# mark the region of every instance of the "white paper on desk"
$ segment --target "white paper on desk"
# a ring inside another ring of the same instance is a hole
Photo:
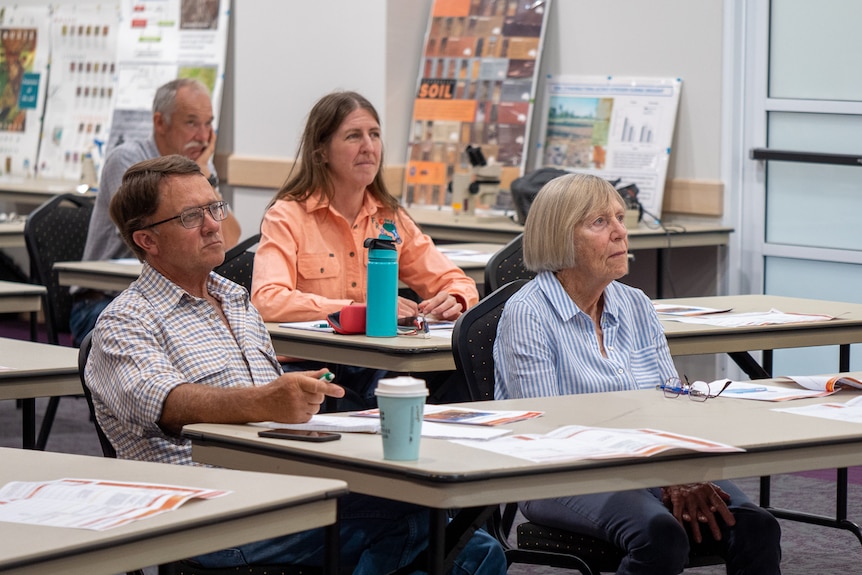
[[[314,414],[309,422],[300,424],[290,424],[274,422],[263,422],[253,423],[250,425],[260,426],[270,428],[280,428],[300,430],[340,432],[354,432],[379,433],[380,429],[379,422],[380,421],[320,414]]]
[[[706,315],[716,313],[730,312],[732,308],[725,308],[721,309],[696,306],[680,305],[654,302],[653,304],[657,313],[662,314],[678,316],[693,316]]]
[[[762,385],[756,381],[734,382],[719,396],[719,399],[740,399],[777,402],[798,399],[827,396],[834,392],[790,388],[786,386]],[[726,378],[709,383],[711,394],[716,394],[723,388]]]
[[[460,444],[540,463],[613,458],[646,457],[669,450],[678,449],[707,452],[744,452],[744,449],[699,438],[651,429],[616,429],[571,425],[561,427],[544,435],[526,434],[515,435],[484,442],[466,441],[455,441]]]
[[[209,489],[155,484],[67,478],[53,481],[35,482],[11,482],[0,488],[0,521],[60,527],[80,528],[101,531],[176,509],[191,498],[209,499],[221,496],[231,492]]]
[[[438,247],[439,251],[445,255],[451,260],[457,260],[467,262],[472,262],[477,263],[486,264],[494,253],[481,252],[477,250],[447,248],[443,247]]]
[[[279,327],[291,328],[308,330],[320,332],[334,333],[332,327],[328,324],[326,320],[314,320],[316,321],[296,322],[292,322],[278,323]]]
[[[121,258],[117,259],[113,259],[109,262],[124,265],[139,265],[142,263],[136,258]]]
[[[824,403],[791,408],[774,408],[773,411],[784,412],[794,414],[855,423],[862,423],[862,402],[858,401],[862,398],[857,397],[845,403]]]
[[[811,314],[786,313],[773,309],[767,312],[753,312],[730,314],[706,315],[685,317],[681,316],[670,316],[661,318],[667,321],[711,325],[719,327],[740,327],[800,323],[834,320],[834,316]]]
[[[308,423],[300,424],[285,424],[274,422],[267,422],[253,423],[252,425],[270,428],[280,428],[317,431],[380,433],[379,419],[359,418],[323,415],[317,414]],[[421,436],[430,438],[487,440],[510,433],[508,429],[482,427],[474,426],[462,426],[423,422]]]

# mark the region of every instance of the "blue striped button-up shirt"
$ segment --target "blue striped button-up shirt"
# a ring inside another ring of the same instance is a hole
[[[230,329],[224,324],[215,308],[206,300],[193,297],[145,263],[141,276],[113,301],[100,316],[94,331],[92,348],[86,370],[87,383],[91,388],[98,421],[121,458],[191,465],[191,447],[187,440],[164,433],[158,424],[166,397],[176,386],[189,382],[226,388],[266,385],[282,374],[268,333],[246,290],[214,273],[210,274],[207,285],[208,292],[221,301]]]
[[[641,290],[614,281],[604,290],[604,310],[600,321],[607,358],[601,354],[593,321],[586,313],[580,310],[563,288],[553,273],[543,272],[519,290],[507,302],[499,324],[494,349],[496,378],[495,399],[547,396],[651,388],[677,375],[662,327],[651,302]]]

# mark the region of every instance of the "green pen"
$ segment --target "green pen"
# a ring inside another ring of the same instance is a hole
[[[332,382],[334,379],[334,374],[330,372],[327,372],[319,377],[319,381]]]

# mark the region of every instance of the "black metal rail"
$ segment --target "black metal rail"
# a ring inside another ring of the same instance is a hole
[[[862,166],[862,155],[836,154],[776,150],[765,148],[755,148],[750,150],[750,158],[756,160],[795,162],[824,164],[856,166]]]

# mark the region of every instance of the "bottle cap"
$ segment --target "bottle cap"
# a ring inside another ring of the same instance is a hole
[[[388,250],[396,251],[395,241],[391,239],[379,238],[365,238],[363,246],[369,249]]]
[[[375,391],[375,395],[389,397],[426,397],[429,393],[424,380],[419,379],[407,376],[400,376],[393,378],[387,378],[379,380]]]

